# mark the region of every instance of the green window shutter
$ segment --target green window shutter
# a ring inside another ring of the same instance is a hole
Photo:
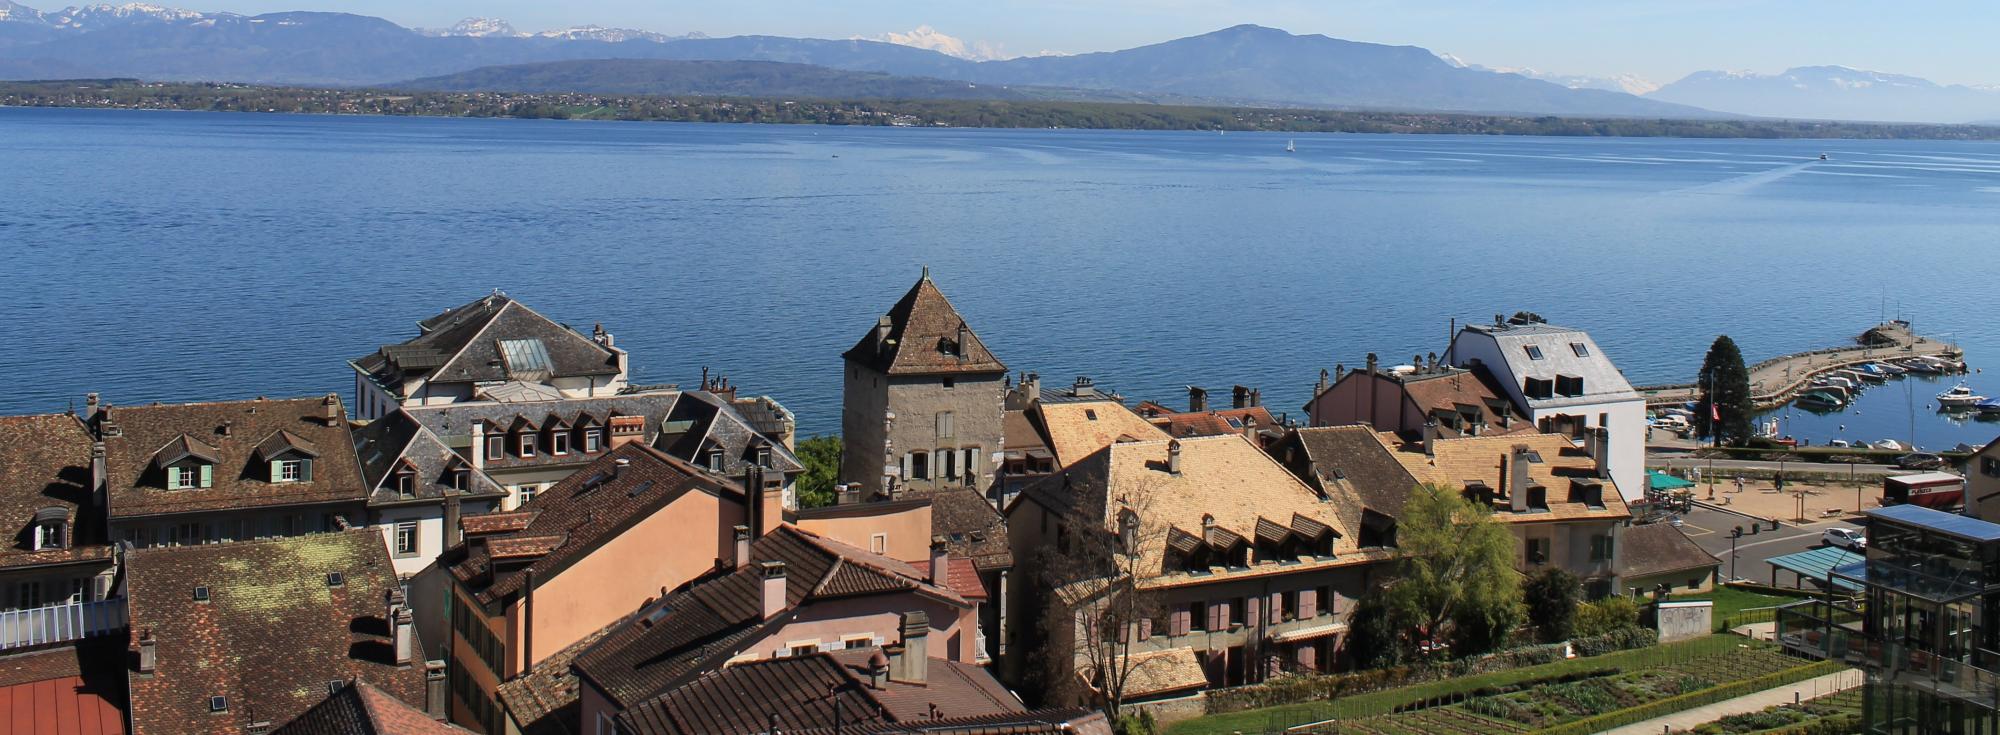
[[[269,467],[269,473],[268,477],[271,482],[278,482],[282,480],[280,461],[274,460],[268,463]]]
[[[305,482],[311,482],[314,462],[310,459],[300,460],[300,481]]]
[[[172,489],[180,487],[182,483],[180,479],[182,470],[180,467],[169,466],[166,470],[167,474],[167,488]]]
[[[204,488],[210,488],[212,484],[212,466],[207,464],[202,464],[199,468],[199,487]]]

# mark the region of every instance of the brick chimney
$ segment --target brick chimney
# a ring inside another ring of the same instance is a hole
[[[638,415],[614,415],[608,419],[608,428],[610,436],[609,444],[612,449],[634,442],[643,440],[645,425],[645,417]]]
[[[426,691],[424,711],[433,720],[444,721],[446,717],[447,681],[445,663],[440,660],[432,660],[424,662]]]
[[[731,568],[741,568],[749,563],[751,530],[747,525],[738,525],[733,527],[733,542],[731,562]]]
[[[787,604],[787,595],[786,564],[781,561],[765,561],[759,565],[762,575],[760,600],[763,619],[770,619],[784,610]]]
[[[1208,411],[1207,400],[1207,395],[1205,389],[1191,385],[1187,387],[1189,399],[1189,411],[1193,413],[1202,413]]]
[[[1180,476],[1182,469],[1182,444],[1176,439],[1170,439],[1167,448],[1167,470],[1172,475]]]
[[[926,581],[933,585],[944,586],[948,584],[948,548],[944,536],[934,536],[930,543],[930,552],[928,572]]]
[[[1235,385],[1232,389],[1232,408],[1237,409],[1241,409],[1249,407],[1249,402],[1250,390],[1247,386],[1239,385]]]
[[[410,665],[414,657],[413,646],[413,616],[406,604],[406,599],[400,587],[391,587],[387,594],[387,603],[386,618],[389,622],[393,632],[394,662],[398,667]]]
[[[889,679],[894,682],[922,686],[927,685],[927,643],[930,627],[927,613],[920,611],[912,611],[901,614],[900,632],[902,637],[901,644],[889,649],[890,668]]]
[[[157,656],[155,640],[149,628],[141,632],[139,643],[139,673],[150,676],[156,671]]]

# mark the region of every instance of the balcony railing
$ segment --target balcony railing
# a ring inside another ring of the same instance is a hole
[[[0,651],[72,641],[88,637],[111,634],[124,629],[127,624],[127,606],[123,597],[93,602],[67,603],[32,609],[0,611]]]

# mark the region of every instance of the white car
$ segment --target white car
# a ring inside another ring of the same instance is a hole
[[[1827,529],[1823,534],[1822,541],[1825,545],[1844,548],[1857,552],[1865,551],[1867,544],[1867,539],[1863,530],[1843,527]]]

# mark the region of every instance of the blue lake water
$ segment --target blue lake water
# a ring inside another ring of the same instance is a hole
[[[414,321],[498,287],[581,329],[602,321],[631,353],[636,381],[694,383],[706,365],[793,408],[807,433],[838,430],[840,354],[928,267],[988,344],[1013,369],[1038,371],[1052,384],[1085,374],[1132,397],[1181,401],[1183,385],[1256,385],[1276,411],[1298,411],[1322,369],[1379,351],[1389,365],[1444,347],[1449,324],[1525,309],[1588,330],[1636,384],[1689,380],[1716,334],[1732,334],[1750,359],[1844,342],[1887,312],[1961,343],[1976,368],[2000,355],[1987,268],[2000,237],[2000,143],[1904,141],[1779,141],[898,129],[0,109],[0,367],[11,379],[0,413],[57,411],[95,390],[116,404],[352,391],[347,360],[414,333]],[[1907,438],[1914,406],[1917,441],[1930,448],[1993,439],[2000,424],[1946,421],[1923,406],[1944,383],[1872,390],[1854,415],[1797,416],[1788,431],[1813,440]],[[2000,396],[2000,379],[1967,376],[1981,392]]]

